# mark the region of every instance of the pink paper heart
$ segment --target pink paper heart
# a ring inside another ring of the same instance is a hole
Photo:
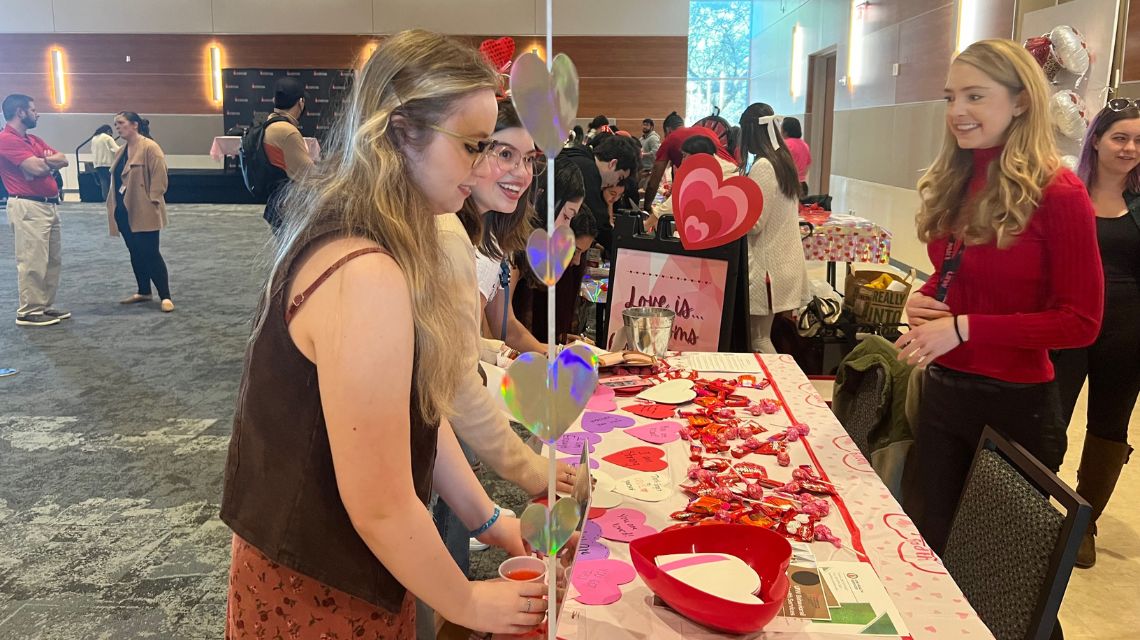
[[[576,563],[574,567],[571,582],[580,593],[574,598],[585,605],[607,605],[619,601],[622,595],[620,585],[632,582],[636,576],[636,572],[632,566],[619,560],[605,559]]]
[[[664,459],[665,452],[659,448],[647,446],[639,446],[630,448],[607,455],[602,459],[613,464],[634,470],[651,472],[665,470],[669,465]]]
[[[579,541],[579,547],[576,559],[579,562],[598,560],[603,560],[609,557],[610,551],[600,540],[602,532],[600,526],[595,522],[591,520],[585,524]]]
[[[642,512],[627,508],[610,509],[601,517],[595,520],[601,530],[602,537],[607,539],[625,543],[656,533],[656,529],[646,524],[646,517]]]
[[[568,226],[557,227],[548,237],[547,231],[541,228],[535,229],[528,238],[526,253],[528,262],[536,277],[549,287],[555,285],[570,263],[576,250],[573,230]]]
[[[586,408],[593,411],[610,412],[617,410],[615,390],[609,387],[601,385],[600,384],[587,404]]]
[[[616,414],[596,412],[587,412],[583,415],[581,423],[584,430],[593,433],[601,434],[610,432],[615,429],[623,429],[635,425],[636,421],[630,417]]]
[[[745,176],[736,176],[725,179],[719,163],[712,155],[699,154],[688,157],[678,170],[671,195],[676,224],[683,246],[689,250],[707,249],[725,245],[744,236],[757,222],[762,212],[764,197],[757,183]]]
[[[665,444],[679,440],[682,425],[676,422],[668,421],[662,421],[634,427],[626,429],[625,433],[638,438],[644,441],[654,444]]]

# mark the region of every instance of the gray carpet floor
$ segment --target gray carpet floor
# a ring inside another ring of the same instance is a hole
[[[116,302],[135,290],[128,255],[121,239],[108,237],[105,210],[99,205],[63,205],[63,276],[56,306],[73,311],[74,318],[52,327],[32,328],[15,326],[16,284],[11,228],[0,226],[0,307],[11,315],[0,314],[0,367],[18,368],[19,374],[0,379],[0,639],[73,640],[136,638],[204,639],[222,637],[231,533],[218,518],[222,471],[249,322],[263,277],[268,230],[255,206],[171,205],[171,224],[161,237],[177,311],[163,315],[154,304],[123,306]],[[485,472],[484,483],[498,503],[519,510],[524,498],[517,490]],[[492,576],[503,555],[490,550],[473,556],[473,577]]]

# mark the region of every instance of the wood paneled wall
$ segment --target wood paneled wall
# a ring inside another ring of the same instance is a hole
[[[220,114],[220,106],[209,99],[208,47],[215,42],[223,49],[223,67],[297,68],[350,68],[359,62],[367,46],[383,37],[363,35],[181,35],[7,34],[0,38],[0,94],[25,93],[34,97],[41,112],[110,113],[126,109],[145,114]],[[625,128],[647,116],[659,120],[671,111],[684,112],[686,79],[687,38],[674,36],[630,37],[592,36],[554,37],[554,53],[566,52],[575,62],[581,79],[579,116],[587,119],[601,113],[620,120]],[[52,103],[49,50],[59,46],[65,53],[68,99],[62,110]],[[543,46],[540,39],[530,36],[515,37],[517,52]],[[474,36],[458,36],[476,46],[485,38]]]
[[[1125,82],[1135,82],[1140,81],[1140,0],[1129,0],[1126,34],[1123,45],[1122,69],[1121,80]]]

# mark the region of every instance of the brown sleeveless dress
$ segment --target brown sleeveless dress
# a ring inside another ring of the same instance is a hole
[[[269,300],[262,329],[248,347],[225,474],[221,518],[234,530],[225,638],[330,639],[334,638],[411,639],[415,636],[415,599],[380,563],[354,529],[339,497],[319,393],[316,367],[294,346],[287,325],[308,296],[342,265],[361,255],[383,251],[376,247],[352,252],[334,264],[303,293],[288,302],[283,292]],[[430,496],[438,425],[425,422],[411,397],[411,447],[413,480],[418,498],[426,504]]]

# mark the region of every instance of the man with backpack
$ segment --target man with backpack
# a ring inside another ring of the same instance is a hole
[[[685,140],[694,135],[701,135],[712,139],[717,146],[717,155],[729,162],[736,162],[724,147],[724,142],[719,133],[699,123],[691,127],[684,127],[684,121],[676,112],[672,112],[665,119],[663,125],[665,136],[657,151],[644,194],[643,210],[651,214],[653,213],[652,205],[665,172],[670,166],[675,170],[680,166],[682,158],[681,147]],[[727,138],[727,130],[725,130],[725,138]],[[706,118],[702,123],[710,119]]]
[[[295,77],[285,77],[277,80],[275,87],[274,110],[265,123],[252,127],[242,138],[242,169],[247,188],[257,197],[267,199],[263,216],[276,233],[283,223],[277,205],[279,192],[288,182],[298,179],[313,163],[301,132],[299,119],[305,111],[305,91],[303,83]]]

